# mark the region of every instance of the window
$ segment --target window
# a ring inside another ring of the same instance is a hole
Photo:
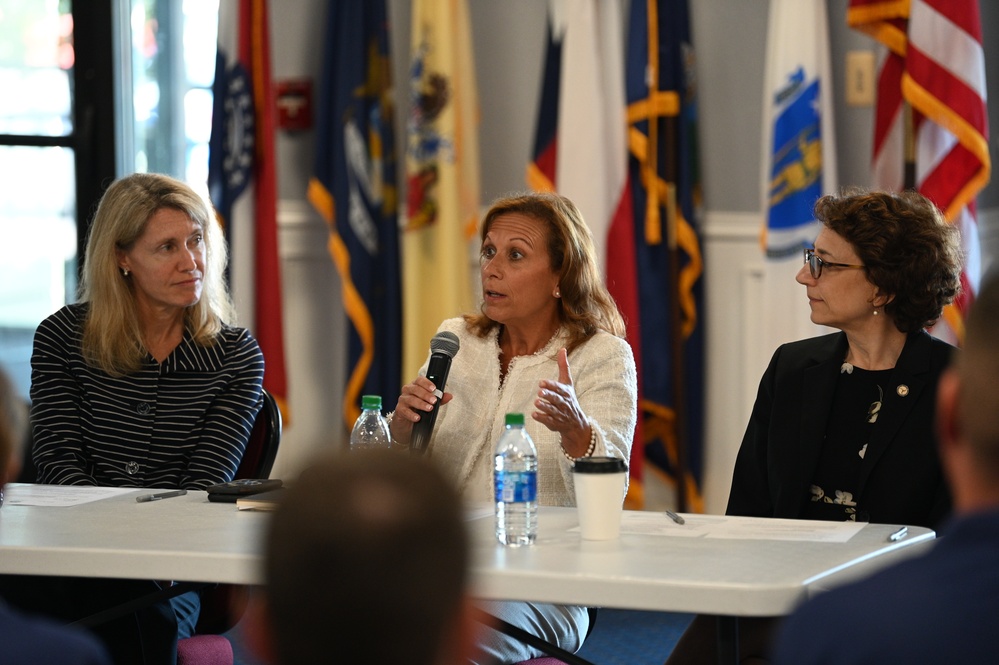
[[[0,264],[0,364],[11,374],[20,392],[27,397],[30,381],[30,353],[35,328],[42,319],[76,297],[80,263],[90,217],[106,185],[116,176],[136,171],[159,171],[183,179],[207,195],[207,170],[217,27],[218,0],[0,0],[0,129],[0,235],[7,250]]]

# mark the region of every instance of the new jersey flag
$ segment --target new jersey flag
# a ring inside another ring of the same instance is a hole
[[[274,135],[275,96],[272,88],[267,7],[266,0],[233,0],[220,3],[216,70],[213,88],[214,100],[209,161],[209,189],[210,197],[224,226],[231,249],[230,279],[237,307],[247,321],[261,348],[266,364],[263,386],[276,398],[288,423],[287,384],[284,348],[282,297],[277,227]]]
[[[409,88],[410,100],[406,154],[407,208],[403,245],[405,337],[404,342],[404,375],[409,382],[429,355],[429,343],[442,320],[470,312],[478,301],[478,243],[475,237],[479,214],[480,194],[478,136],[478,99],[467,0],[414,0],[413,9]]]
[[[387,409],[397,402],[401,384],[401,319],[397,198],[387,13],[384,0],[330,0],[327,6],[327,27],[317,120],[316,160],[306,196],[329,225],[328,249],[340,276],[342,300],[349,323],[346,350],[349,374],[342,404],[345,428],[351,428],[359,414],[362,394],[380,394]]]

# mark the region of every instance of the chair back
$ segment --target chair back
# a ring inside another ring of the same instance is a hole
[[[201,610],[194,637],[181,641],[186,649],[205,646],[210,650],[215,649],[221,642],[198,641],[199,637],[217,636],[230,630],[242,616],[248,601],[248,586],[221,584],[201,590]],[[235,479],[264,479],[269,477],[279,448],[282,431],[282,416],[275,399],[268,391],[263,390],[263,405],[255,420],[243,458],[235,473]],[[204,658],[199,655],[191,657],[185,662],[203,664],[215,662],[210,658]],[[227,658],[221,658],[218,662],[232,664],[231,652]]]
[[[267,390],[263,390],[263,405],[255,420],[242,461],[238,467],[234,479],[264,479],[269,477],[279,448],[282,432],[282,418],[280,410],[274,397]]]

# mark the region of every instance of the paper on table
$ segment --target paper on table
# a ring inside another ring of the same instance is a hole
[[[684,514],[685,524],[678,525],[664,513],[649,511],[626,511],[622,516],[621,532],[625,533],[679,537],[696,537],[728,539],[812,541],[817,542],[846,542],[863,528],[864,523],[782,519],[774,518],[746,518],[722,516],[691,515]]]
[[[24,484],[6,486],[4,504],[11,505],[62,507],[68,507],[100,500],[136,491],[139,488],[121,488],[77,486],[43,485]]]
[[[464,511],[465,521],[472,521],[489,517],[494,516],[495,506],[492,504],[484,504],[479,502],[467,504]]]

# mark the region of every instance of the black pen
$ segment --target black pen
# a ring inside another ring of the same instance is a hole
[[[895,542],[901,540],[907,536],[907,526],[902,526],[897,530],[893,532],[887,537],[890,542]]]
[[[136,497],[136,501],[141,503],[155,501],[168,498],[182,496],[187,494],[187,490],[176,490],[159,493],[141,495]]]
[[[677,524],[681,525],[685,524],[684,518],[679,515],[671,510],[667,509],[665,512],[667,516],[671,519]]]

